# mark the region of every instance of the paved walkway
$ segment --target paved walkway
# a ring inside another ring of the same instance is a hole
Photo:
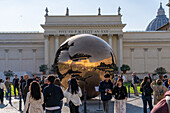
[[[128,98],[127,103],[127,113],[143,113],[142,105],[143,107],[141,96],[138,97],[131,95],[131,98]],[[17,110],[19,110],[19,99],[16,99],[12,98],[12,106],[10,105],[8,100],[5,99],[4,102],[4,104],[0,104],[0,113],[21,113]],[[87,101],[87,110],[88,112],[86,113],[103,113],[103,111],[97,111],[99,108],[99,103],[98,98],[100,97],[96,97],[96,98]],[[114,113],[114,99],[112,99],[110,107],[110,113]],[[69,113],[69,109],[68,107],[63,105],[62,113]],[[83,110],[84,106],[82,106],[84,105],[80,106],[80,113],[83,113]],[[24,107],[22,102],[22,104],[22,110]],[[65,98],[64,100],[64,104],[66,102]],[[102,108],[102,102],[101,104],[101,110]],[[149,109],[148,112],[149,113]]]

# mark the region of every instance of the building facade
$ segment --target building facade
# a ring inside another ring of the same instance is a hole
[[[65,16],[55,16],[46,14],[45,19],[45,23],[41,25],[44,30],[43,33],[36,32],[30,33],[0,33],[0,63],[1,65],[0,70],[1,74],[7,70],[11,70],[15,72],[29,72],[35,74],[40,74],[39,70],[39,66],[43,64],[47,64],[49,69],[54,62],[55,54],[61,44],[66,40],[72,36],[79,34],[92,34],[97,36],[101,38],[107,42],[112,48],[114,52],[116,59],[117,64],[119,67],[123,64],[127,64],[131,67],[131,71],[128,73],[134,72],[143,74],[146,73],[153,73],[157,67],[164,67],[170,73],[170,31],[154,31],[132,32],[123,32],[123,28],[127,25],[123,23],[122,24],[121,15],[119,11],[118,15],[95,15],[73,16],[69,16],[68,12]]]

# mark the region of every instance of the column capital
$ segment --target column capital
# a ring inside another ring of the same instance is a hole
[[[148,48],[143,48],[146,53],[148,50]]]
[[[56,38],[60,36],[60,34],[55,34],[54,37]]]
[[[48,37],[50,36],[45,34],[44,37],[46,39],[50,38]]]
[[[162,48],[157,48],[158,52],[161,52]]]
[[[70,37],[72,35],[68,34],[63,35],[66,37]]]
[[[64,35],[67,41],[68,37],[69,39],[71,35],[70,34],[66,34]]]
[[[97,34],[98,37],[102,37],[104,35],[102,34]]]
[[[18,49],[19,53],[22,53],[23,49]]]
[[[37,50],[38,49],[33,49],[31,50],[35,53]]]
[[[5,49],[5,52],[8,53],[9,49]]]
[[[130,48],[131,52],[134,52],[135,49],[134,48]]]
[[[118,34],[118,38],[121,39],[123,39],[123,34]]]
[[[109,37],[112,37],[114,35],[112,34],[108,34]]]

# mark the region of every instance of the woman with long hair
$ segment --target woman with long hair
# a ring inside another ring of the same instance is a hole
[[[77,82],[76,79],[72,78],[70,81],[69,87],[68,87],[64,93],[64,95],[67,99],[67,103],[69,104],[70,109],[70,113],[79,113],[79,107],[82,103],[80,99],[80,98],[82,95],[82,93],[80,87],[79,87]]]
[[[26,101],[27,93],[29,92],[29,88],[32,81],[33,83],[33,79],[31,78],[29,78],[26,83],[26,85],[23,90],[23,95],[24,105]]]
[[[145,76],[143,81],[142,82],[140,87],[140,91],[142,92],[143,108],[144,113],[147,113],[147,102],[148,102],[150,110],[151,111],[153,107],[152,104],[152,97],[151,96],[153,91],[151,87],[150,86],[150,78],[147,76]]]
[[[163,81],[161,79],[157,79],[157,80],[152,82],[150,85],[153,90],[154,94],[153,93],[154,101],[154,105],[156,105],[160,100],[164,98],[164,94],[165,94],[167,90],[166,86],[161,85],[163,84]],[[156,82],[157,85],[155,85]]]
[[[41,92],[41,88],[38,82],[34,81],[33,81],[30,86],[29,88],[29,92],[28,92],[25,105],[24,110],[24,112],[22,113],[26,113],[26,112],[28,108],[29,105],[29,113],[44,113],[42,105],[44,101],[43,93]]]
[[[116,85],[113,90],[113,93],[115,96],[114,111],[114,113],[126,113],[126,106],[127,94],[127,90],[125,86],[123,84],[123,79],[119,78]]]
[[[65,88],[62,84],[59,78],[56,78],[54,84],[60,87],[62,90],[63,92],[65,89]]]

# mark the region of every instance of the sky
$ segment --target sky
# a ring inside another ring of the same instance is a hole
[[[152,20],[156,17],[158,9],[160,6],[160,2],[164,3],[163,4],[163,7],[165,10],[167,17],[169,17],[168,7],[165,5],[167,4],[169,0],[0,0],[0,32],[21,32],[25,31],[26,32],[37,31],[41,32],[45,31],[41,28],[40,24],[44,24],[45,20],[45,8],[48,7],[49,13],[49,15],[65,15],[66,9],[67,6],[69,9],[69,14],[72,15],[97,15],[98,13],[98,9],[100,6],[101,10],[101,14],[104,15],[117,15],[117,11],[119,6],[121,7],[122,21],[125,24],[127,24],[123,31],[144,31],[151,20]]]

